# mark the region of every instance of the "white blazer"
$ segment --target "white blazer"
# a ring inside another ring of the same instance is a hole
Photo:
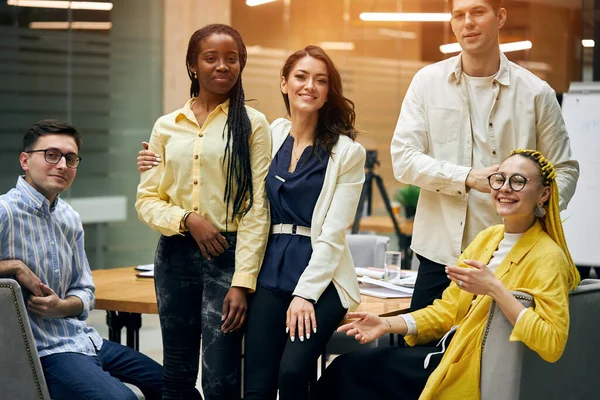
[[[346,136],[341,136],[332,149],[332,155],[329,159],[321,192],[316,203],[311,222],[311,240],[313,252],[307,267],[301,276],[293,294],[308,299],[317,301],[329,284],[333,282],[343,307],[353,311],[360,302],[360,294],[354,265],[346,238],[346,233],[354,218],[365,178],[364,169],[366,154],[364,147]],[[291,121],[280,117],[271,124],[273,141],[272,156],[275,156],[290,132]]]

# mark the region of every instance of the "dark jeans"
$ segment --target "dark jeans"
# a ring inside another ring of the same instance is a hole
[[[155,260],[155,283],[163,344],[163,399],[179,399],[202,398],[195,387],[198,373],[200,342],[202,337],[202,387],[206,399],[239,399],[241,393],[240,378],[242,332],[224,334],[221,330],[222,303],[230,288],[235,266],[235,251],[236,233],[223,233],[229,244],[229,248],[222,254],[209,260],[204,259],[192,235],[166,237],[162,236],[158,243]]]
[[[433,304],[434,300],[441,298],[443,292],[449,285],[451,281],[447,277],[445,270],[445,265],[437,263],[417,254],[420,263],[417,277],[411,302],[410,312],[419,310]]]
[[[314,307],[317,321],[317,333],[311,333],[311,337],[301,342],[297,334],[293,343],[285,331],[287,310],[293,297],[291,292],[275,292],[259,286],[252,298],[248,312],[247,329],[245,345],[245,399],[275,399],[279,388],[279,400],[299,399],[304,400],[309,399],[309,382],[316,371],[318,358],[323,351],[333,332],[346,313],[346,309],[342,307],[338,294],[333,284],[330,284]]]
[[[161,366],[150,358],[128,347],[112,342],[104,340],[101,348],[96,357],[75,353],[62,353],[45,356],[40,359],[51,398],[55,400],[89,400],[134,400],[138,397],[121,382],[130,383],[138,387],[147,399],[161,399]]]

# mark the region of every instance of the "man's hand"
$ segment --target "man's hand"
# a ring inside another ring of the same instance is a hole
[[[66,301],[59,298],[57,294],[49,287],[41,282],[39,286],[43,294],[42,296],[30,296],[27,305],[29,311],[40,317],[45,318],[66,317],[64,311],[66,307]]]
[[[41,281],[31,270],[29,267],[19,260],[5,260],[0,262],[0,272],[4,275],[14,275],[16,280],[20,285],[28,290],[35,296],[43,296],[43,293],[40,287]]]
[[[497,171],[499,165],[494,165],[489,167],[477,169],[471,169],[467,177],[466,182],[466,187],[485,193],[490,193],[491,191],[488,180],[488,177]]]
[[[239,287],[231,287],[228,292],[224,300],[222,308],[222,321],[224,321],[221,326],[222,332],[227,333],[239,330],[245,323],[247,307],[247,289]]]
[[[224,252],[229,246],[224,236],[205,218],[195,213],[190,213],[185,220],[185,225],[197,243],[204,258],[210,260],[210,255],[217,256]]]

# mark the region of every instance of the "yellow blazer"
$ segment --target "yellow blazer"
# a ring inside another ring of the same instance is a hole
[[[495,274],[508,290],[517,290],[531,294],[534,298],[534,307],[527,309],[512,330],[510,340],[522,342],[548,362],[555,362],[561,357],[567,341],[569,322],[568,302],[569,286],[569,264],[563,251],[543,230],[537,221],[514,246],[496,270]],[[480,367],[482,348],[482,336],[492,300],[491,296],[475,296],[460,289],[454,282],[444,292],[442,298],[429,307],[412,313],[417,325],[418,335],[406,336],[406,341],[411,345],[428,342],[441,338],[454,324],[459,326],[439,365],[429,378],[420,399],[480,399]],[[457,265],[469,268],[462,260],[476,260],[488,264],[504,235],[504,226],[498,225],[487,229],[480,233],[459,258]]]

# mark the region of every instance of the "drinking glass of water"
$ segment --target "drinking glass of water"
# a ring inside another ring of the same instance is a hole
[[[385,254],[384,265],[385,269],[384,280],[389,281],[395,281],[400,278],[401,258],[401,252],[395,251],[386,251]]]

